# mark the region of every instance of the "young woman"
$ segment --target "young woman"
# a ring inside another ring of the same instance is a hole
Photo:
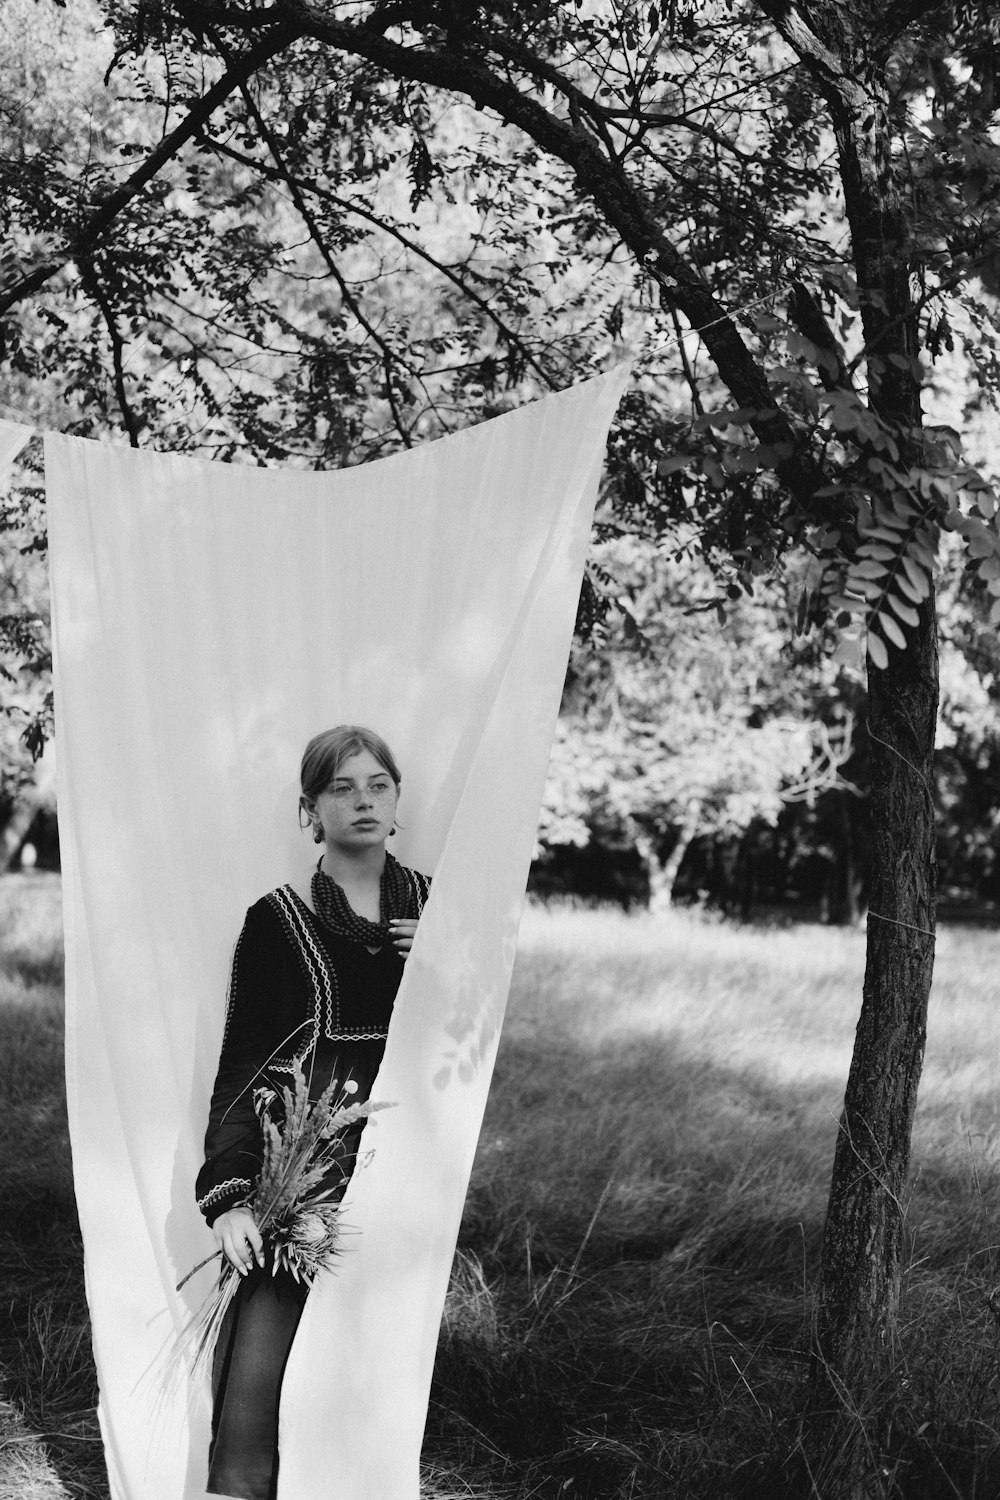
[[[197,1181],[198,1204],[213,1229],[219,1247],[243,1278],[217,1344],[213,1381],[214,1408],[208,1493],[248,1500],[274,1500],[277,1478],[277,1423],[281,1378],[307,1292],[285,1271],[273,1276],[268,1249],[248,1206],[261,1165],[260,1109],[265,1101],[273,1103],[297,1062],[302,1066],[315,1098],[335,1079],[355,1103],[367,1099],[384,1050],[393,1003],[430,884],[426,877],[399,864],[385,849],[393,831],[401,777],[391,750],[377,734],[360,726],[340,726],[313,738],[302,759],[300,808],[323,850],[307,893],[286,885],[269,893],[249,908],[234,954],[222,1051],[210,1109],[204,1163]],[[364,1121],[346,1131],[333,1187],[342,1194],[353,1169]]]

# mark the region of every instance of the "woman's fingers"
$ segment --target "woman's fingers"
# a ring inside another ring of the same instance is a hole
[[[418,923],[416,919],[391,919],[389,925],[392,943],[396,951],[403,957],[410,951]]]
[[[244,1276],[248,1273],[249,1267],[249,1263],[245,1255],[245,1251],[241,1252],[234,1245],[230,1244],[226,1246],[225,1252],[230,1262],[239,1273]]]
[[[228,1258],[235,1268],[243,1275],[248,1274],[255,1258],[259,1266],[263,1266],[263,1257],[252,1244],[248,1235],[240,1236],[235,1234],[229,1243],[224,1246]]]
[[[246,1262],[246,1244],[245,1235],[241,1237],[239,1231],[227,1227],[227,1231],[223,1234],[223,1251],[227,1258],[237,1271],[245,1275],[248,1268]]]
[[[251,1213],[245,1210],[231,1210],[216,1222],[217,1237],[223,1253],[233,1266],[243,1275],[247,1274],[255,1259],[261,1268],[264,1263],[262,1236]]]
[[[244,1229],[242,1245],[238,1247],[244,1256],[246,1266],[249,1266],[254,1258],[262,1268],[264,1262],[262,1237],[256,1223],[249,1215],[248,1221]]]
[[[256,1222],[252,1220],[247,1229],[246,1238],[252,1252],[261,1268],[264,1264],[264,1256],[263,1239]]]

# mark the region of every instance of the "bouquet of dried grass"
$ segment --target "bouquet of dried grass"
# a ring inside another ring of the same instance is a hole
[[[324,1186],[324,1179],[340,1157],[343,1135],[351,1125],[388,1105],[369,1101],[350,1105],[347,1092],[334,1080],[316,1100],[310,1100],[308,1083],[300,1064],[293,1071],[293,1086],[281,1089],[284,1117],[278,1124],[272,1117],[272,1107],[278,1096],[272,1091],[258,1091],[258,1103],[263,1135],[262,1167],[252,1199],[247,1204],[271,1249],[272,1275],[282,1268],[309,1287],[320,1270],[330,1267],[340,1249],[339,1187]],[[239,1287],[241,1276],[220,1250],[198,1263],[178,1285],[178,1292],[196,1272],[222,1256],[220,1276],[214,1288],[179,1333],[172,1349],[171,1364],[188,1365],[196,1378],[208,1372],[225,1315]]]

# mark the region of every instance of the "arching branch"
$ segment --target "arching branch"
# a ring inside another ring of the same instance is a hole
[[[592,131],[557,116],[484,63],[445,47],[403,45],[360,25],[352,25],[333,19],[306,0],[285,0],[299,31],[338,51],[365,58],[396,78],[408,78],[463,95],[518,127],[546,151],[571,168],[584,195],[592,199],[635,258],[658,283],[665,303],[676,307],[693,327],[701,328],[710,355],[738,405],[754,411],[752,426],[760,442],[776,454],[776,472],[799,505],[816,511],[816,493],[826,478],[816,461],[800,448],[795,430],[775,400],[765,372],[744,341],[732,316],[714,295],[702,276],[677,252],[621,166],[604,152]]]

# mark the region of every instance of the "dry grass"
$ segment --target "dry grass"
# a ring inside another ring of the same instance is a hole
[[[505,1035],[472,1182],[442,1332],[428,1426],[424,1478],[427,1500],[699,1500],[774,1500],[813,1493],[793,1461],[818,1248],[836,1124],[854,1034],[864,954],[863,934],[812,927],[739,928],[686,915],[654,920],[602,911],[527,911]],[[881,1494],[900,1500],[995,1500],[1000,1493],[1000,1391],[996,1331],[985,1297],[999,1275],[991,1236],[998,1200],[998,1028],[992,977],[999,938],[990,932],[950,929],[941,939],[909,1209],[910,1252],[888,1445],[877,1455]],[[0,1496],[105,1500],[62,1103],[57,882],[41,876],[0,881],[0,923],[11,936],[0,959],[0,1066],[8,1107],[2,1128],[10,1219],[1,1227],[11,1313],[0,1343],[11,1409],[0,1409]]]

